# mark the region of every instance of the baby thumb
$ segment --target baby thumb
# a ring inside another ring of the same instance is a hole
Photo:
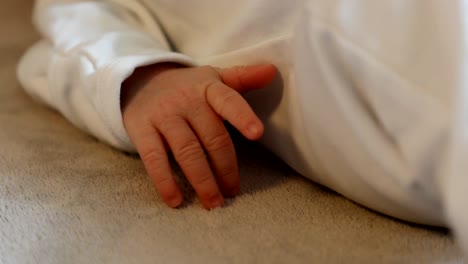
[[[218,69],[218,74],[219,72],[221,78],[224,83],[238,92],[243,93],[248,91],[262,88],[268,84],[273,81],[277,74],[277,71],[275,66],[271,64],[259,64],[261,65],[243,66],[239,66],[228,68],[222,69]]]

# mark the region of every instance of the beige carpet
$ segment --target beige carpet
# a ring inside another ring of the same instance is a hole
[[[435,230],[400,222],[372,212],[302,178],[258,147],[239,142],[238,149],[240,158],[242,179],[242,195],[229,203],[225,208],[209,212],[202,209],[190,190],[185,188],[190,200],[183,208],[176,210],[167,208],[156,194],[146,175],[139,159],[112,149],[77,130],[59,115],[29,99],[20,88],[15,78],[15,64],[25,48],[37,38],[29,24],[30,0],[0,0],[0,258],[0,263],[382,263],[462,263],[461,253],[446,230]]]

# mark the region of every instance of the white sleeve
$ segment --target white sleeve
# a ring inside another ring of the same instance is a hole
[[[126,151],[135,151],[134,147],[130,141],[123,125],[120,107],[120,92],[121,84],[137,67],[162,62],[173,62],[188,65],[195,65],[191,58],[171,51],[162,31],[153,18],[139,1],[115,0],[37,0],[34,13],[34,23],[43,38],[25,54],[18,66],[18,77],[25,90],[33,97],[59,111],[76,126],[113,146]]]

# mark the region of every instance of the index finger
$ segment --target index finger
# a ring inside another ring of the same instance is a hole
[[[220,81],[215,81],[206,88],[206,100],[216,113],[233,125],[237,129],[247,138],[251,140],[255,140],[260,138],[263,135],[264,127],[261,121],[244,98],[236,91]]]

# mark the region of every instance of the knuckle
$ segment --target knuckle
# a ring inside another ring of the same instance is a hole
[[[162,114],[156,118],[155,123],[158,128],[163,132],[167,132],[166,133],[174,130],[178,125],[181,122],[179,117],[176,115]]]
[[[210,185],[213,179],[212,178],[210,175],[204,175],[206,176],[201,176],[193,179],[192,185],[195,187],[196,186],[203,186]]]
[[[157,107],[157,111],[154,111],[161,114],[159,115],[164,115],[179,114],[185,110],[183,109],[189,109],[196,105],[200,104],[203,101],[197,90],[190,86],[185,87],[177,89],[177,90],[167,95],[162,98],[156,103]]]
[[[204,99],[200,94],[200,92],[195,88],[197,87],[190,87],[185,89],[181,89],[179,93],[178,94],[178,100],[175,104],[180,107],[178,111],[184,115],[189,115],[194,116],[199,114],[201,109],[201,107],[205,102],[204,103]]]
[[[217,98],[216,102],[217,106],[216,108],[220,110],[222,116],[226,111],[226,109],[230,108],[233,105],[235,105],[236,100],[239,95],[234,91],[232,90],[228,92],[226,92],[224,93]]]
[[[227,92],[220,98],[223,105],[231,104],[231,103],[235,102],[239,95],[238,93],[232,90],[228,91],[230,92]]]
[[[178,104],[176,100],[175,96],[169,96],[171,97],[161,98],[156,102],[159,111],[157,112],[169,112]]]
[[[177,109],[175,108],[176,104],[171,100],[161,100],[157,105],[155,108],[154,114],[151,116],[151,120],[153,124],[162,125],[169,123],[172,124],[175,119],[178,115]]]
[[[166,175],[159,175],[159,176],[154,178],[153,180],[155,185],[159,187],[165,187],[172,184],[172,179]],[[169,195],[167,192],[166,195]]]
[[[235,184],[239,182],[240,182],[239,176],[237,171],[237,167],[235,163],[228,166],[223,166],[225,167],[218,168],[217,172],[219,176],[223,177],[224,181],[228,183]]]
[[[199,104],[195,105],[194,105],[187,114],[189,116],[193,118],[197,118],[203,115],[203,106]]]
[[[232,120],[236,123],[238,123],[243,124],[248,122],[244,121],[247,119],[246,116],[242,113],[236,112],[238,113],[233,114]]]
[[[199,87],[200,89],[205,91],[205,98],[207,93],[208,94],[211,91],[217,91],[220,84],[220,81],[216,79],[210,79],[207,81],[203,82],[199,84]]]
[[[229,148],[232,146],[232,142],[230,137],[228,133],[223,133],[206,139],[204,145],[207,150],[212,151],[224,150]]]
[[[242,76],[245,74],[246,68],[245,66],[239,66],[234,68],[235,70],[235,80],[238,86],[242,86],[245,84],[242,81]]]
[[[179,99],[184,101],[185,102],[195,102],[199,101],[198,97],[199,97],[198,93],[195,89],[190,86],[186,86],[188,87],[181,88],[176,96],[176,99]]]
[[[187,165],[193,165],[197,163],[201,160],[206,159],[206,157],[197,140],[194,139],[179,145],[181,146],[173,150],[177,162],[186,164]]]
[[[149,170],[153,170],[154,168],[158,168],[162,165],[161,164],[165,162],[165,158],[166,154],[165,152],[153,149],[151,150],[145,151],[140,153],[140,156],[142,160],[146,166]]]

